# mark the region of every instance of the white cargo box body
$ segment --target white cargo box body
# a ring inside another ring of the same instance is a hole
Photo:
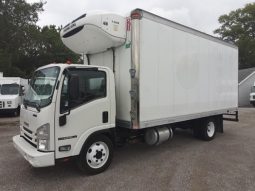
[[[140,109],[139,113],[140,127],[144,127],[191,119],[202,116],[226,113],[229,110],[236,110],[238,105],[238,51],[237,47],[219,40],[210,36],[155,16],[146,12],[141,12],[143,17],[139,22],[140,28],[140,38],[137,42],[139,47],[138,54],[140,55],[139,64],[139,75]]]
[[[108,50],[88,55],[89,64],[107,66],[113,69],[115,76],[116,89],[117,117],[117,125],[136,129],[184,121],[197,118],[226,113],[228,111],[237,110],[238,94],[238,51],[237,47],[213,37],[195,30],[173,22],[142,10],[138,9],[131,12],[131,17],[126,18],[127,23],[125,27],[126,31],[126,38],[125,43]],[[89,48],[86,48],[87,53]]]

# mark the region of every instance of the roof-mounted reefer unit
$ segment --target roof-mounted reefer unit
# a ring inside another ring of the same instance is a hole
[[[125,43],[126,37],[126,26],[125,28],[126,22],[125,17],[113,14],[101,14],[88,16],[84,14],[80,17],[67,25],[62,29],[61,33],[61,37],[64,44],[73,51],[79,54],[91,54],[101,52],[113,47],[117,47]]]

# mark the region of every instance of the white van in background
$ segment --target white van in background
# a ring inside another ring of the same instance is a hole
[[[11,113],[15,116],[18,116],[20,111],[20,105],[22,104],[23,100],[23,96],[28,86],[28,80],[17,77],[0,77],[0,111],[2,114],[5,113]]]

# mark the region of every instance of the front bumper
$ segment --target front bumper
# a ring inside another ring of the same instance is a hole
[[[37,149],[31,145],[24,139],[18,135],[17,135],[13,137],[13,142],[14,146],[29,163],[34,167],[44,167],[56,165],[55,164],[54,152],[41,152],[37,151]]]

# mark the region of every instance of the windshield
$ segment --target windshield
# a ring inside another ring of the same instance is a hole
[[[4,95],[15,95],[19,94],[19,85],[14,83],[15,84],[3,84],[1,90],[1,94]]]
[[[50,67],[52,68],[47,68],[39,70],[37,70],[31,80],[29,88],[27,92],[24,100],[24,104],[34,107],[44,107],[51,103],[52,96],[54,92],[54,88],[59,74],[59,67]]]

